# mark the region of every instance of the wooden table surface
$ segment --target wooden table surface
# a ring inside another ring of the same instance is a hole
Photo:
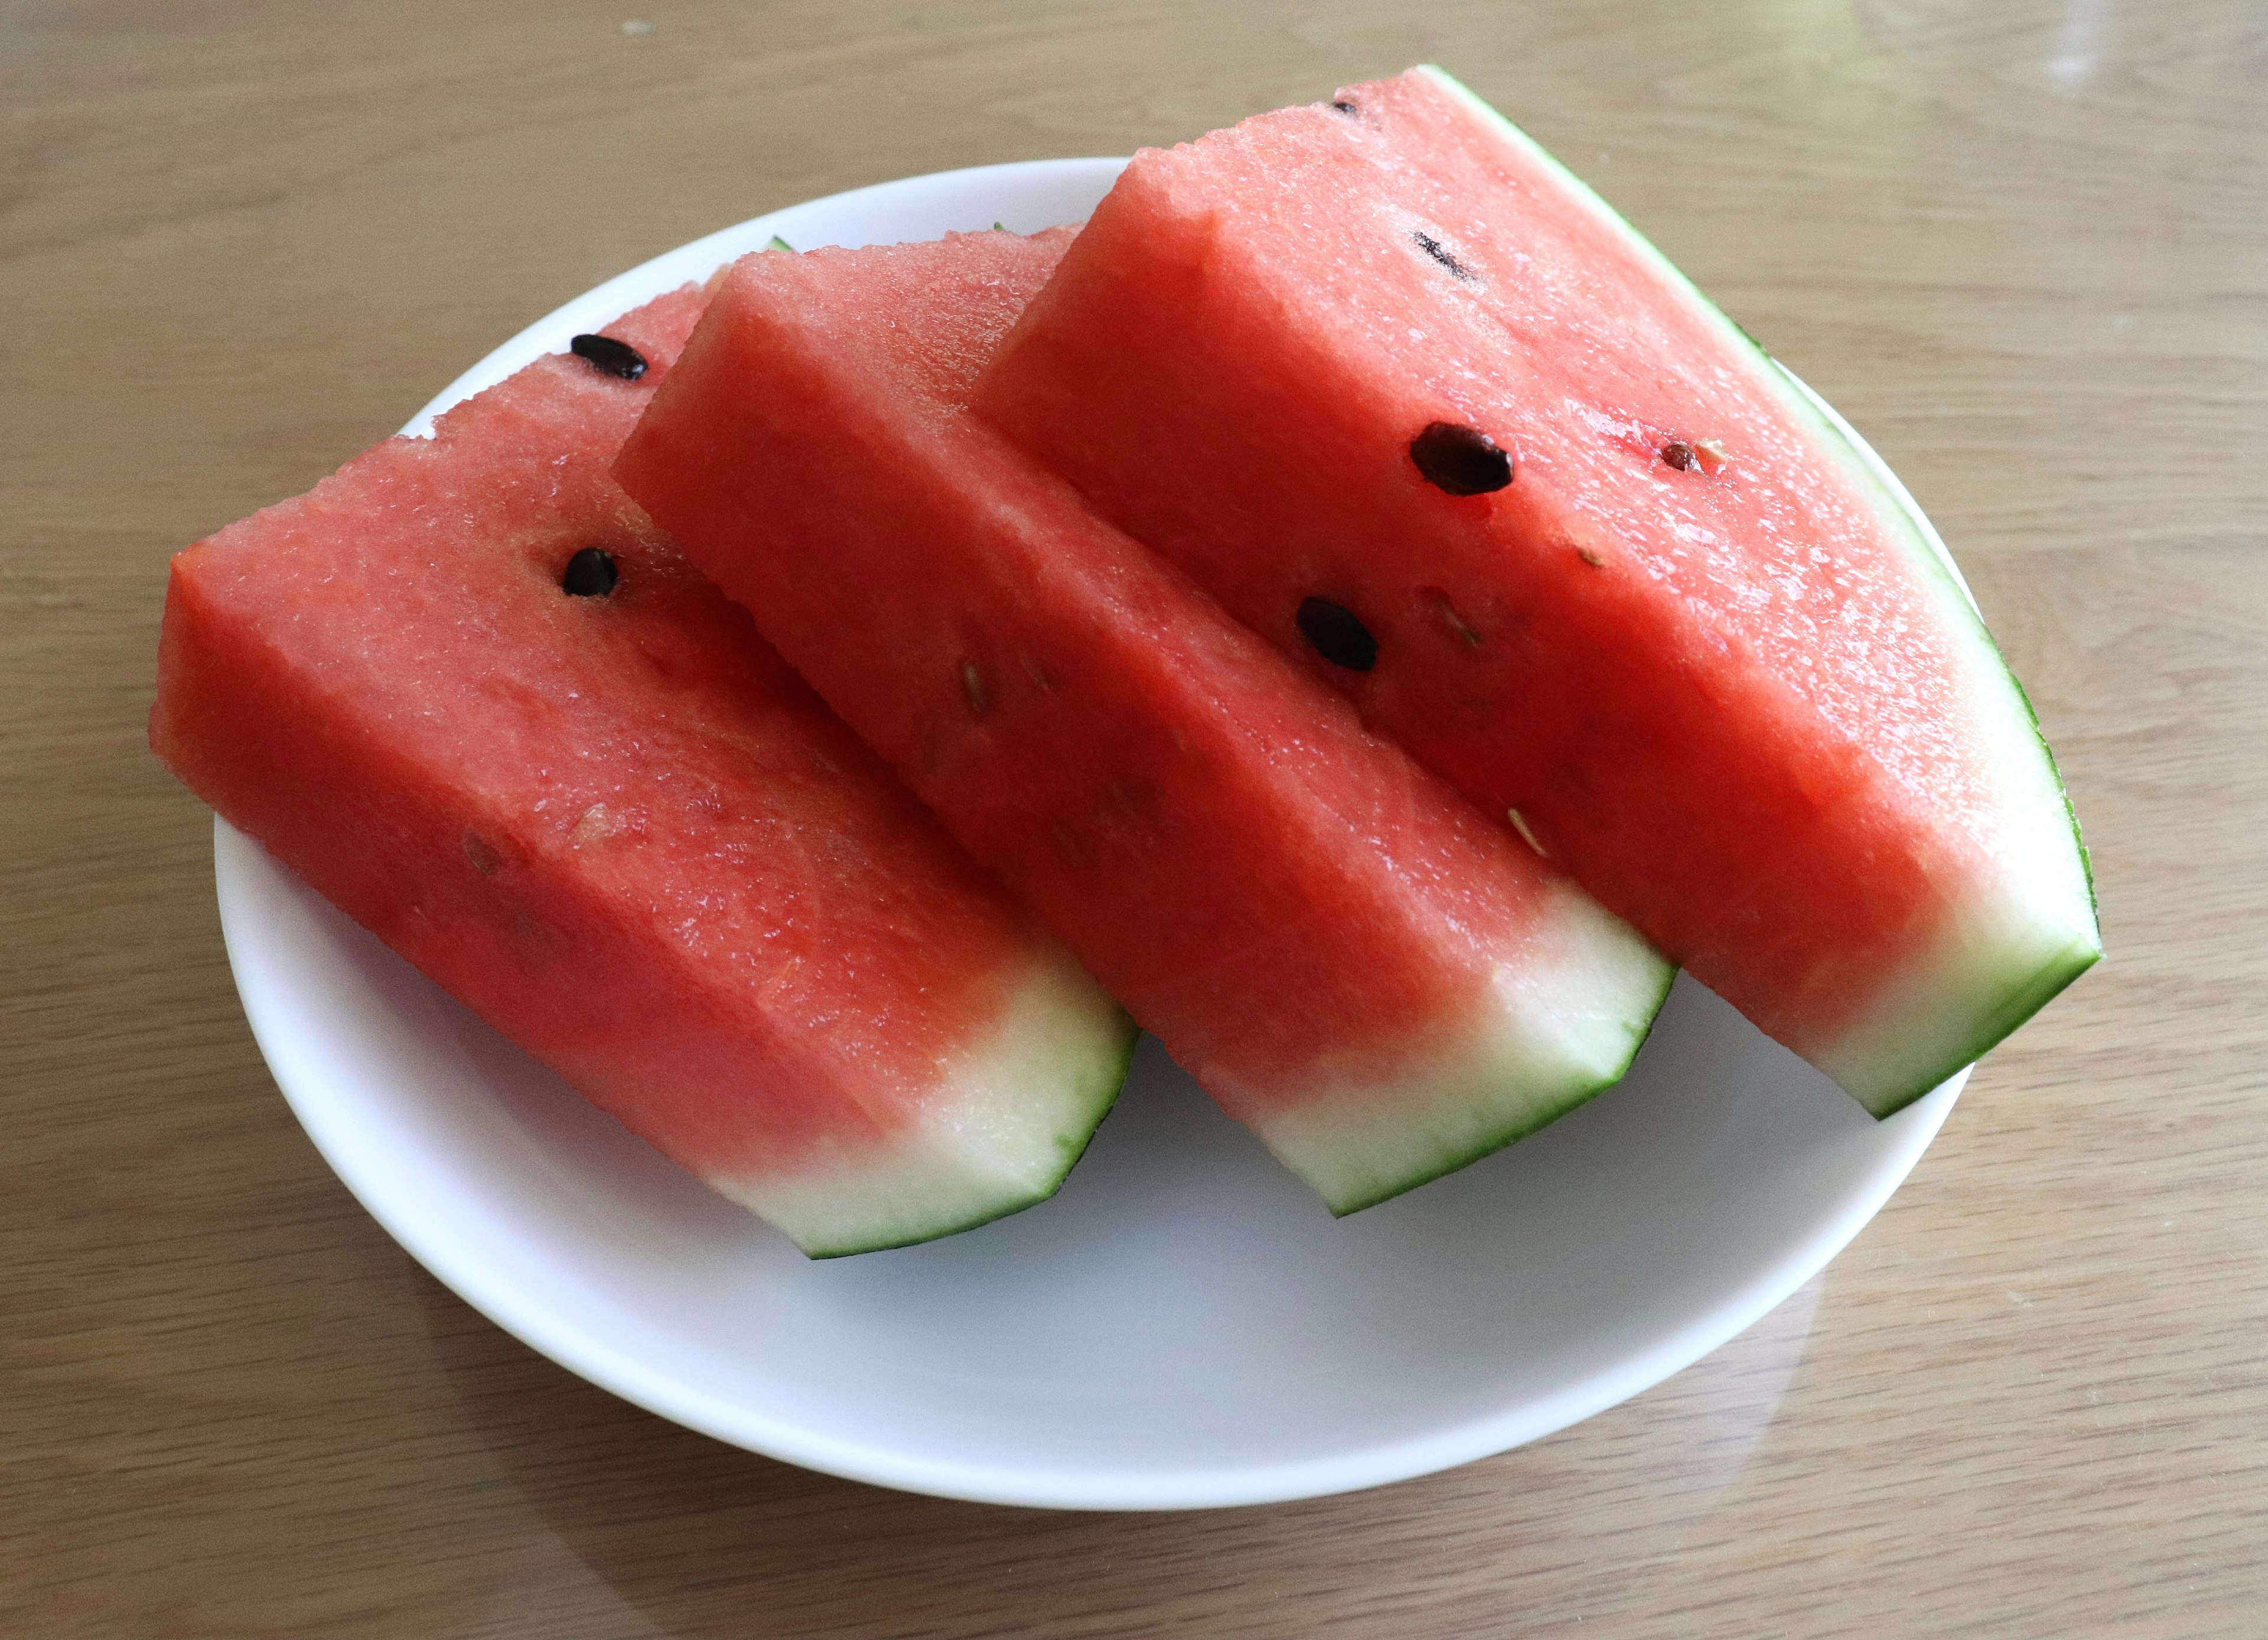
[[[0,1630],[34,1636],[2260,1636],[2268,1629],[2268,18],[2247,0],[1966,6],[1956,0],[1381,5],[1375,0],[694,4],[41,4],[0,5],[0,1088],[10,1137],[0,1151]],[[630,1408],[522,1348],[442,1289],[357,1208],[291,1119],[244,1025],[218,938],[207,813],[148,756],[143,735],[166,555],[227,520],[311,484],[519,326],[609,274],[709,230],[797,200],[897,175],[1019,158],[1130,151],[1427,58],[1449,65],[1565,157],[1873,439],[1944,528],[2059,752],[2093,848],[2110,959],[1984,1064],[1912,1180],[1825,1275],[1745,1338],[1646,1395],[1523,1451],[1374,1493],[1218,1514],[1091,1516],[964,1505],[873,1490],[745,1455]]]

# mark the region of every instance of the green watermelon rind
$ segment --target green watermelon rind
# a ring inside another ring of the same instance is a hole
[[[1904,1108],[1992,1049],[2101,958],[2102,951],[2092,864],[2065,783],[2031,703],[1983,620],[1946,547],[1892,473],[1860,443],[1843,418],[1777,362],[1649,240],[1553,155],[1468,87],[1436,65],[1419,70],[1513,147],[1532,158],[1558,180],[1572,202],[1587,206],[1621,233],[1632,249],[1672,287],[1684,291],[1694,308],[1756,358],[1760,379],[1782,403],[1820,435],[1821,447],[1836,453],[1845,470],[1874,501],[1876,514],[1891,523],[1907,557],[1939,591],[1941,609],[1987,669],[2005,680],[2017,701],[2046,779],[2062,809],[2085,892],[2087,935],[2043,964],[1936,1064],[1910,1080],[1857,1097],[1879,1119]]]
[[[1051,1178],[1028,1194],[977,1212],[901,1234],[836,1245],[798,1243],[800,1251],[815,1261],[917,1245],[961,1233],[1029,1209],[1054,1197],[1090,1147],[1096,1131],[1115,1106],[1129,1075],[1139,1034],[1130,1019],[1123,1018],[1123,1029],[1113,1051],[1098,1058],[1086,1074],[1074,1072],[1069,1102],[1072,1112],[1056,1141],[1060,1164]]]
[[[1462,1170],[1542,1130],[1621,1082],[1650,1038],[1679,971],[1664,962],[1659,990],[1642,1023],[1629,1037],[1628,1047],[1619,1061],[1591,1081],[1560,1084],[1556,1099],[1524,1109],[1514,1120],[1491,1132],[1478,1142],[1440,1154],[1416,1171],[1403,1174],[1389,1186],[1337,1198],[1314,1178],[1301,1175],[1322,1197],[1334,1218],[1345,1218]]]

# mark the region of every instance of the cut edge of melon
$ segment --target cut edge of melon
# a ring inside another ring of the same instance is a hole
[[[940,1082],[912,1120],[879,1145],[826,1160],[805,1159],[792,1176],[711,1177],[707,1182],[788,1235],[808,1257],[826,1259],[914,1245],[976,1227],[1047,1200],[1060,1187],[1118,1096],[1130,1065],[1136,1031],[1131,1021],[1068,954],[1058,948],[1033,964],[988,1038],[946,1066]]]
[[[1992,812],[2011,824],[1980,845],[2000,875],[1985,886],[1984,904],[1999,901],[2003,921],[1966,915],[1889,987],[1884,998],[1831,1043],[1793,1045],[1878,1118],[1901,1109],[1993,1047],[2102,957],[2092,868],[2067,791],[2032,705],[1987,627],[1948,548],[1906,489],[1834,409],[1784,367],[1611,206],[1527,133],[1445,70],[1430,63],[1417,70],[1473,115],[1481,126],[1557,178],[1572,201],[1594,212],[1738,351],[1754,356],[1758,380],[1837,461],[1856,491],[1887,521],[1949,636],[1970,726],[1985,746],[1978,768],[1993,783]]]
[[[1556,952],[1550,960],[1496,969],[1476,1021],[1459,1038],[1388,1085],[1344,1085],[1251,1119],[1251,1126],[1277,1158],[1321,1195],[1335,1216],[1346,1216],[1452,1172],[1537,1131],[1622,1079],[1652,1030],[1677,971],[1631,929],[1569,883],[1550,890],[1557,903],[1543,919]]]

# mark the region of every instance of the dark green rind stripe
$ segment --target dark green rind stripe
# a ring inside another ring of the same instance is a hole
[[[1627,1053],[1611,1073],[1594,1082],[1569,1089],[1564,1100],[1540,1115],[1529,1111],[1502,1130],[1465,1149],[1422,1166],[1418,1171],[1401,1180],[1359,1196],[1336,1200],[1325,1195],[1326,1204],[1335,1218],[1344,1218],[1458,1171],[1540,1130],[1623,1080],[1651,1034],[1679,971],[1666,967],[1661,988],[1642,1025],[1633,1033]]]
[[[829,1260],[923,1244],[976,1228],[1035,1207],[1055,1195],[1091,1143],[1094,1133],[1114,1107],[1130,1069],[1138,1032],[1128,1018],[1116,1055],[1101,1060],[1088,1090],[1094,1111],[1092,1119],[1058,1141],[1063,1156],[1062,1167],[1050,1182],[1027,1197],[941,1226],[854,1245],[814,1245],[798,1243],[801,1251],[813,1260]]]

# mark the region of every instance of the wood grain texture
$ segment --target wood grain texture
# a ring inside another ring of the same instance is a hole
[[[0,1629],[23,1635],[151,1636],[2258,1636],[2268,1597],[2268,21],[2245,0],[1993,5],[1743,0],[1382,7],[1353,0],[698,4],[48,4],[0,6]],[[1633,1403],[1499,1459],[1366,1495],[1216,1515],[1086,1517],[951,1505],[821,1478],[733,1451],[635,1411],[530,1354],[438,1289],[361,1213],[297,1132],[243,1025],[218,939],[206,816],[143,749],[166,557],[191,538],[313,483],[519,326],[605,276],[714,227],[838,188],[949,166],[1162,143],[1425,58],[1444,63],[1552,145],[1871,437],[1943,527],[2056,742],[2093,846],[2110,959],[1987,1062],[1911,1183],[1819,1282],[1734,1346]]]

